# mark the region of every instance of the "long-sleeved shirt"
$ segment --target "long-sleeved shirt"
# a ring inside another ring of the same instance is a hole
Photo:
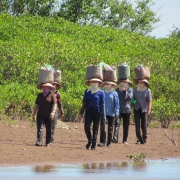
[[[116,91],[114,91],[107,93],[105,91],[105,105],[106,115],[115,117],[115,115],[119,116],[119,111],[120,107],[119,104],[119,100],[118,95]]]
[[[134,109],[137,110],[141,108],[142,112],[147,112],[148,106],[148,101],[151,101],[152,99],[151,91],[149,88],[144,91],[137,91],[137,89],[134,89],[133,96],[135,97],[133,97],[136,101],[136,103],[134,105]]]
[[[49,92],[48,93],[46,96],[43,96],[43,93],[39,93],[37,96],[35,104],[36,102],[37,106],[38,104],[39,106],[38,110],[37,115],[43,117],[43,118],[47,118],[50,117],[50,116],[52,109],[53,104],[56,104],[57,101],[55,95],[53,93]]]
[[[118,87],[116,90],[116,91],[118,95],[119,99],[120,109],[120,113],[131,113],[131,101],[133,98],[133,92],[132,88],[129,88],[125,91],[120,91]]]
[[[57,112],[59,108],[60,113],[63,114],[64,114],[64,110],[63,110],[61,97],[60,93],[58,91],[54,91],[56,92],[54,93],[57,100]]]
[[[87,111],[91,108],[97,109],[97,111],[101,114],[103,114],[103,105],[105,105],[105,94],[103,90],[99,90],[99,91],[93,94],[92,94],[90,90],[85,90],[83,99],[83,103],[84,101],[86,104],[86,111]]]

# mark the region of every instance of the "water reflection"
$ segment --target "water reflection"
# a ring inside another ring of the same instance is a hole
[[[101,170],[106,170],[119,169],[123,169],[129,167],[127,166],[131,166],[131,163],[125,162],[108,162],[106,163],[86,163],[82,164],[83,170],[87,170],[89,171],[83,171],[86,172],[90,172],[89,170],[96,170],[94,169]],[[133,162],[133,167],[136,168],[144,168],[146,166],[146,162]]]
[[[133,162],[133,166],[132,166],[134,170],[143,171],[147,168],[146,167],[147,163],[144,161],[142,162]]]
[[[51,179],[56,180],[62,179],[63,180],[67,180],[71,179],[76,180],[90,180],[94,179],[99,180],[103,179],[104,180],[110,180],[108,179],[115,180],[123,179],[130,180],[137,180],[141,179],[146,180],[179,180],[180,174],[180,159],[175,159],[173,160],[165,160],[167,161],[160,160],[156,161],[132,162],[107,162],[95,163],[73,164],[47,165],[27,166],[20,166],[0,167],[0,180],[25,180],[23,179],[30,180],[35,179],[42,180],[47,180]]]
[[[53,165],[38,165],[33,168],[34,170],[34,172],[39,172],[37,173],[41,172],[39,173],[51,172],[55,172],[55,168],[57,168]]]

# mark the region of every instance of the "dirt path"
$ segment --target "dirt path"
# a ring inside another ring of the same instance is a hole
[[[1,119],[0,124],[0,130],[1,134],[0,141],[0,166],[9,165],[36,164],[59,163],[98,162],[123,161],[129,161],[128,155],[133,155],[141,153],[147,153],[145,160],[152,159],[176,158],[180,158],[180,144],[178,144],[178,130],[174,130],[173,137],[178,145],[174,145],[170,139],[168,138],[163,129],[159,128],[148,128],[148,136],[147,143],[143,145],[139,145],[135,144],[136,140],[135,133],[135,129],[134,125],[130,125],[130,131],[127,145],[121,144],[122,136],[122,126],[120,129],[119,144],[112,144],[112,148],[102,147],[97,147],[95,151],[90,150],[86,150],[85,146],[87,142],[83,127],[83,123],[63,123],[58,122],[58,127],[55,133],[55,140],[53,144],[48,148],[44,146],[40,147],[35,147],[36,133],[36,127],[31,127],[29,122],[25,121],[18,121],[14,126],[5,125]],[[172,137],[172,130],[166,130],[168,135]],[[99,135],[98,137],[98,143],[99,141]]]

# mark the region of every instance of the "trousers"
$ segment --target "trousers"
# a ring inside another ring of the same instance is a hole
[[[101,118],[101,114],[95,109],[94,108],[90,108],[85,114],[85,119],[84,128],[86,136],[87,136],[88,142],[92,142],[92,146],[94,147],[96,146],[98,131]],[[93,126],[92,131],[94,133],[91,133],[91,125],[93,122]]]
[[[147,117],[146,112],[142,112],[141,108],[137,110],[134,110],[135,127],[136,132],[136,136],[138,140],[139,140],[141,144],[145,143],[147,138]],[[141,131],[142,129],[142,137],[141,135]],[[141,130],[140,129],[141,127]]]
[[[37,122],[36,120],[37,126],[37,143],[41,145],[42,145],[43,129],[44,125],[46,128],[46,145],[50,143],[51,137],[51,130],[52,120],[50,118],[46,118],[39,116],[37,116]]]
[[[119,131],[120,127],[121,119],[123,122],[123,142],[126,141],[127,141],[128,135],[129,130],[130,118],[131,113],[120,113],[119,115],[119,119],[117,119],[114,123],[114,131],[113,140],[116,142],[118,142]]]

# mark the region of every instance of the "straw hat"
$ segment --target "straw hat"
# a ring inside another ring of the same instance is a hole
[[[57,82],[53,82],[53,85],[56,84],[56,89],[60,89],[61,87],[61,85]]]
[[[136,84],[141,83],[145,83],[148,88],[150,87],[150,86],[149,82],[145,79],[140,80],[138,79],[134,79],[134,83]]]
[[[114,85],[112,86],[116,86],[118,85],[114,82],[110,81],[104,81],[103,83],[103,87],[105,84]]]
[[[42,84],[38,84],[37,86],[37,89],[42,89],[43,86],[47,86],[50,87],[50,91],[51,90],[56,88],[50,83],[46,83]]]
[[[117,81],[120,83],[121,82],[126,82],[130,84],[128,85],[132,85],[132,82],[128,79],[123,79],[125,80],[121,80]]]
[[[101,80],[97,78],[92,78],[88,80],[87,80],[85,84],[88,86],[90,86],[90,82],[95,81],[95,82],[99,82],[101,86],[103,84],[102,80]]]

